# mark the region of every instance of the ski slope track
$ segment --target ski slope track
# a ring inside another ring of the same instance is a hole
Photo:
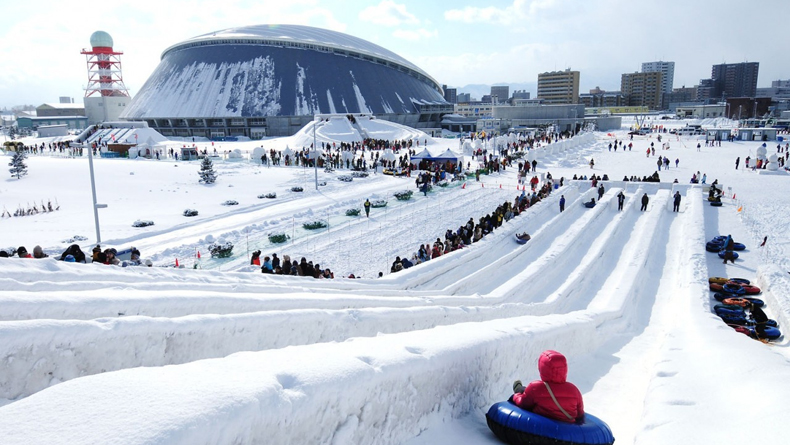
[[[768,347],[734,332],[713,315],[707,276],[748,275],[760,286],[772,319],[790,327],[790,280],[779,264],[724,266],[716,255],[704,252],[704,240],[725,232],[745,240],[751,235],[730,216],[707,205],[701,185],[605,181],[606,195],[590,210],[582,204],[598,194],[588,181],[566,181],[566,185],[473,245],[403,271],[378,278],[321,280],[256,274],[241,256],[202,270],[162,268],[103,268],[52,261],[5,262],[0,286],[0,403],[0,444],[76,443],[173,444],[351,444],[499,443],[485,426],[484,414],[492,403],[508,398],[513,380],[536,378],[536,358],[546,349],[557,349],[569,358],[570,376],[584,394],[586,410],[608,421],[619,444],[716,443],[779,440],[782,432],[771,429],[697,427],[736,417],[741,425],[782,424],[782,410],[745,410],[742,397],[720,387],[730,378],[754,373],[751,357],[759,356],[761,377],[786,382],[789,356],[785,339]],[[132,239],[136,245],[160,259],[197,248],[207,232],[246,238],[261,246],[272,229],[294,235],[285,248],[270,246],[271,251],[298,252],[336,270],[358,270],[365,278],[387,269],[395,256],[408,257],[424,244],[516,197],[515,174],[510,169],[498,177],[484,178],[483,184],[454,185],[405,202],[396,202],[391,193],[412,187],[411,181],[355,180],[344,194],[319,193],[263,203]],[[586,166],[585,156],[603,157],[609,138],[589,135],[539,148],[532,154],[547,165]],[[389,199],[387,209],[373,209],[370,218],[344,219],[335,216],[369,197]],[[330,228],[313,235],[295,227],[317,217],[331,220]],[[738,378],[738,394],[762,392],[759,381]],[[776,385],[771,400],[790,398],[788,385]],[[672,213],[672,196],[678,190],[683,197],[680,212]],[[514,235],[525,231],[533,236],[526,245],[515,244]],[[651,198],[647,211],[638,209],[643,193]],[[623,211],[617,211],[617,193],[627,195]],[[560,194],[567,199],[565,212],[557,212]],[[714,394],[701,400],[693,394]]]

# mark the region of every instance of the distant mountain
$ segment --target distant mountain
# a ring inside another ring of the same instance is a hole
[[[499,86],[510,86],[510,94],[512,95],[515,90],[525,90],[530,92],[530,98],[535,98],[537,90],[537,82],[515,83],[502,82],[504,83],[486,84],[471,84],[460,87],[449,86],[456,88],[458,93],[470,93],[472,97],[480,100],[485,95],[490,94],[490,89],[492,85]]]

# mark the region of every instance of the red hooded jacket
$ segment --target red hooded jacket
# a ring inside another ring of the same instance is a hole
[[[560,353],[552,350],[547,350],[541,354],[538,365],[541,379],[530,383],[523,392],[514,394],[513,400],[517,406],[543,416],[557,420],[571,423],[584,418],[584,412],[582,395],[576,386],[566,381],[568,369],[566,358]],[[574,419],[568,419],[557,406],[552,399],[544,383],[548,383],[559,404]]]

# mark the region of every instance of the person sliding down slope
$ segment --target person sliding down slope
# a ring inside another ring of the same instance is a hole
[[[549,418],[570,423],[584,421],[584,411],[582,395],[575,385],[566,381],[568,369],[566,357],[557,351],[547,350],[542,353],[539,359],[538,366],[541,380],[537,380],[524,387],[520,380],[516,380],[513,385],[514,393],[511,400],[519,407]]]

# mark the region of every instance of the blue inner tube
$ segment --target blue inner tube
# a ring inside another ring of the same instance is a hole
[[[522,239],[517,236],[515,236],[515,239],[518,244],[526,244],[527,240],[526,239]]]
[[[724,258],[726,251],[723,250],[719,252],[718,255],[720,258],[724,259]],[[736,259],[740,256],[739,255],[738,253],[733,251],[732,254],[735,260]]]
[[[722,289],[724,292],[736,295],[741,295],[745,294],[745,290],[739,285],[727,283],[722,286]]]
[[[713,311],[715,311],[716,315],[720,317],[745,317],[745,313],[742,309],[734,310],[736,309],[717,308]]]
[[[711,252],[718,252],[722,250],[724,246],[723,243],[717,242],[709,242],[707,243],[706,244],[706,251]]]
[[[731,325],[736,325],[748,327],[753,327],[756,323],[751,319],[747,319],[746,317],[734,316],[719,316],[726,324]],[[766,327],[772,327],[777,328],[778,324],[775,320],[769,319],[766,323]]]
[[[580,424],[557,421],[522,409],[508,401],[496,403],[491,407],[486,415],[488,426],[496,436],[502,440],[514,445],[529,444],[582,444],[609,445],[614,443],[614,438],[610,429],[606,423],[589,413],[585,414],[584,422]]]
[[[772,340],[777,339],[782,336],[780,330],[774,327],[766,326],[765,331],[765,338]],[[751,336],[756,337],[756,332],[754,327],[748,327],[751,333]]]
[[[730,281],[745,285],[749,285],[751,284],[749,280],[741,278],[732,278],[728,280]]]
[[[753,304],[758,307],[763,307],[764,305],[764,301],[760,299],[756,298],[752,298],[745,296],[740,297],[750,301]]]
[[[746,249],[746,247],[744,244],[740,243],[734,243],[734,245],[733,249],[737,251],[741,251]]]

